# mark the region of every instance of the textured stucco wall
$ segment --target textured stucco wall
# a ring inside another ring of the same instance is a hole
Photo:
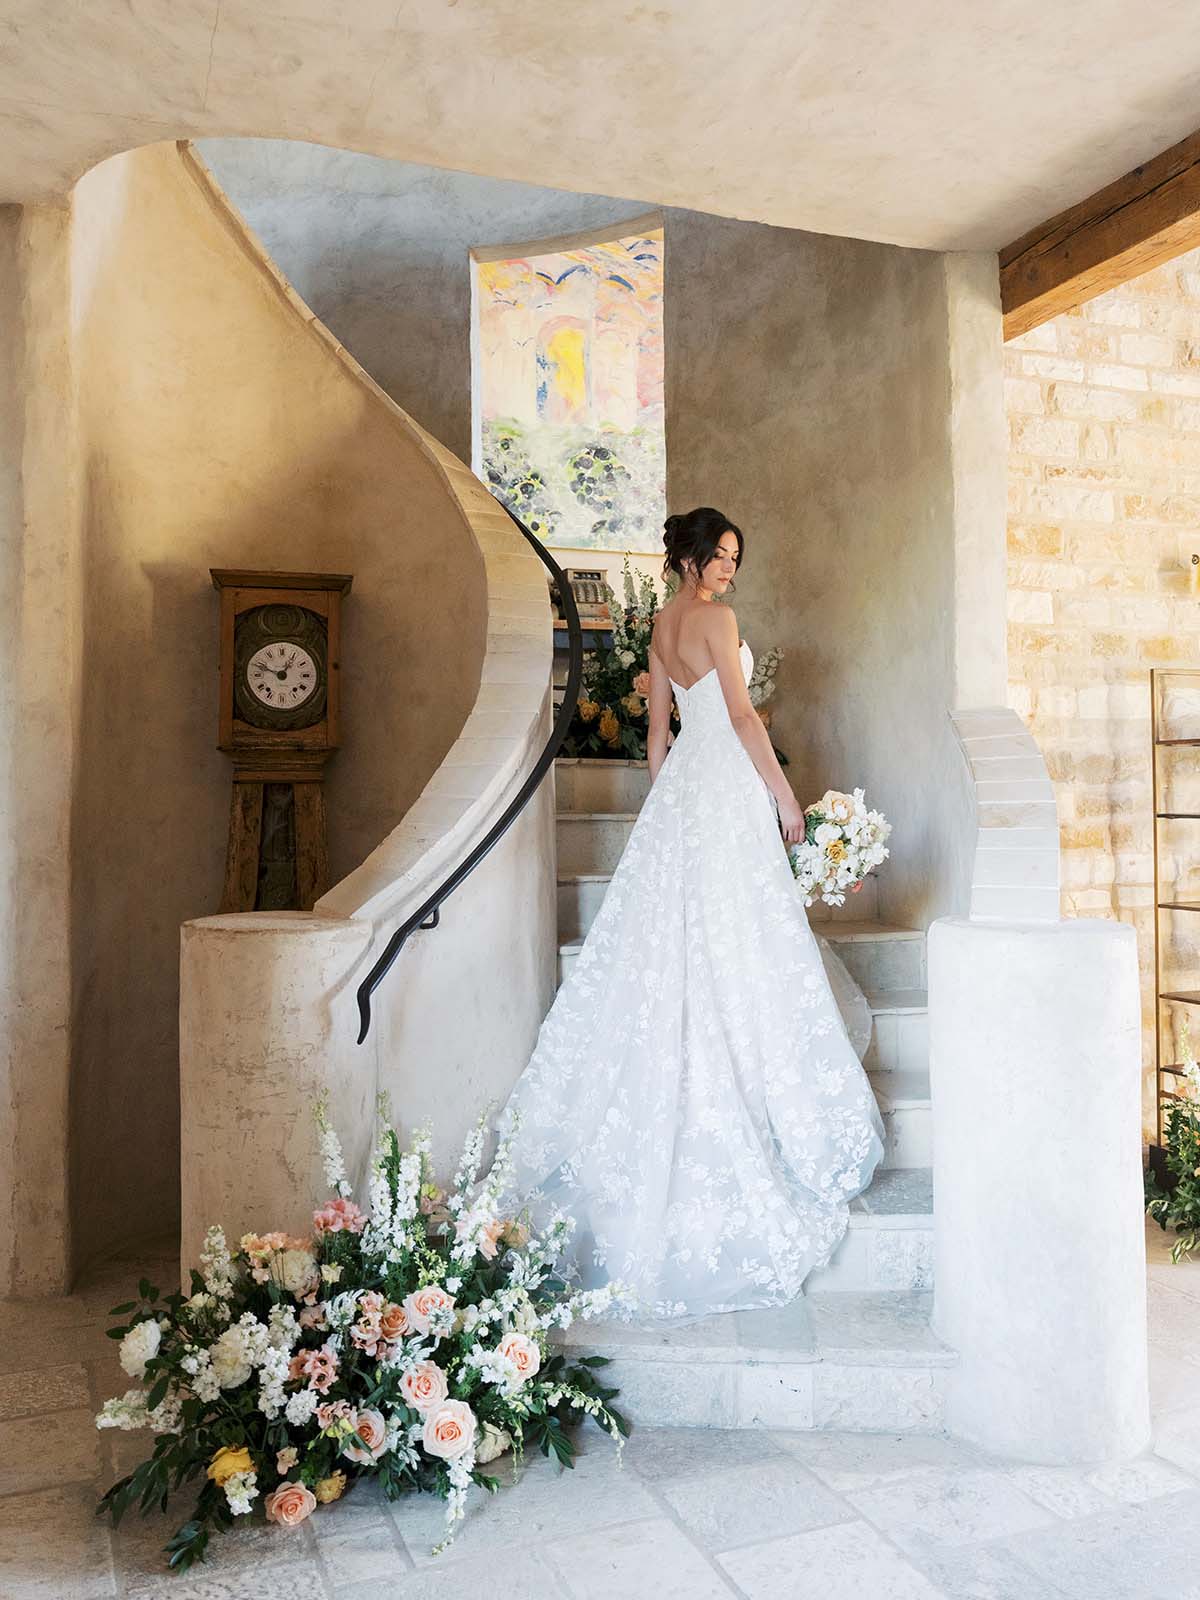
[[[0,1292],[38,1293],[61,1289],[68,1279],[67,1114],[70,1068],[70,920],[73,867],[69,824],[79,720],[80,574],[73,466],[74,401],[67,319],[69,220],[66,207],[0,208],[0,576],[6,619],[0,634],[0,881]]]
[[[465,462],[471,460],[471,278],[469,251],[474,247],[527,242],[637,217],[650,208],[644,202],[565,192],[376,158],[295,142],[252,140],[204,140],[197,147],[229,195],[299,293],[395,401]]]
[[[780,644],[787,650],[771,733],[794,762],[789,776],[804,803],[827,788],[860,785],[894,823],[893,855],[880,879],[881,907],[886,919],[920,926],[937,914],[964,908],[971,835],[959,758],[946,719],[962,675],[972,695],[1001,694],[1003,680],[969,641],[1002,628],[1003,572],[969,599],[973,617],[955,616],[958,547],[973,526],[969,497],[953,472],[959,440],[951,412],[956,383],[978,382],[987,356],[960,349],[952,370],[959,320],[972,303],[948,280],[942,256],[672,211],[667,214],[668,499],[673,506],[714,503],[737,521],[747,536],[747,554],[733,602],[750,645]],[[998,308],[993,304],[996,368],[1000,358]]]
[[[331,762],[327,787],[334,879],[360,861],[403,816],[457,734],[475,698],[483,649],[484,605],[480,552],[431,463],[363,384],[352,378],[279,293],[169,145],[115,159],[88,176],[76,190],[72,291],[79,366],[85,584],[82,730],[73,823],[76,1056],[71,1112],[77,1258],[83,1259],[145,1227],[169,1225],[177,1210],[177,1027],[179,924],[219,904],[229,803],[229,760],[216,749],[217,597],[208,576],[209,565],[354,572],[355,586],[344,607],[344,748]]]

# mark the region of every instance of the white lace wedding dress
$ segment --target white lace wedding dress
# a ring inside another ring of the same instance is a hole
[[[533,1054],[500,1115],[500,1132],[515,1129],[512,1204],[527,1205],[537,1223],[559,1205],[577,1219],[572,1251],[582,1284],[593,1288],[619,1277],[634,1286],[640,1318],[686,1317],[782,1303],[798,1295],[807,1272],[826,1261],[848,1225],[848,1201],[867,1186],[882,1152],[880,1117],[859,1057],[869,1037],[870,1017],[859,990],[831,950],[826,955],[858,1038],[852,1043],[788,862],[773,797],[736,735],[715,669],[687,689],[674,685],[682,725],[637,818],[597,916],[539,1031]],[[753,657],[743,642],[740,657],[748,681]]]

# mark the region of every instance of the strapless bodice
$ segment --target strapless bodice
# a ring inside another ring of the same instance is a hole
[[[715,666],[686,689],[669,677],[680,712],[681,725],[690,725],[698,720],[704,722],[714,718],[718,721],[722,719],[729,725],[728,711]],[[753,667],[753,653],[744,639],[738,648],[745,681],[749,682]]]

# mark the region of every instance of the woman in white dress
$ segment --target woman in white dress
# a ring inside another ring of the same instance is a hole
[[[652,784],[593,923],[540,1029],[533,1053],[500,1115],[499,1132],[514,1132],[512,1200],[542,1222],[559,1205],[575,1217],[574,1264],[584,1287],[622,1279],[636,1292],[640,1318],[677,1318],[784,1303],[799,1294],[807,1272],[827,1261],[848,1223],[848,1202],[868,1185],[882,1153],[882,1126],[868,1080],[850,1038],[787,858],[785,843],[802,838],[804,816],[747,692],[753,659],[730,607],[713,603],[730,589],[745,548],[742,533],[713,508],[701,508],[665,522],[666,562],[681,585],[656,618],[650,651],[648,763]],[[829,951],[847,1011],[861,1027],[865,1003],[846,971]],[[672,695],[680,708],[681,730],[667,748]]]

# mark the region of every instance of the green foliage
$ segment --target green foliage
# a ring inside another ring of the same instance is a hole
[[[1169,1182],[1161,1184],[1151,1170],[1146,1171],[1147,1213],[1165,1230],[1173,1227],[1177,1236],[1172,1248],[1172,1260],[1176,1262],[1200,1249],[1200,1104],[1190,1099],[1171,1099],[1165,1116],[1165,1162]]]

